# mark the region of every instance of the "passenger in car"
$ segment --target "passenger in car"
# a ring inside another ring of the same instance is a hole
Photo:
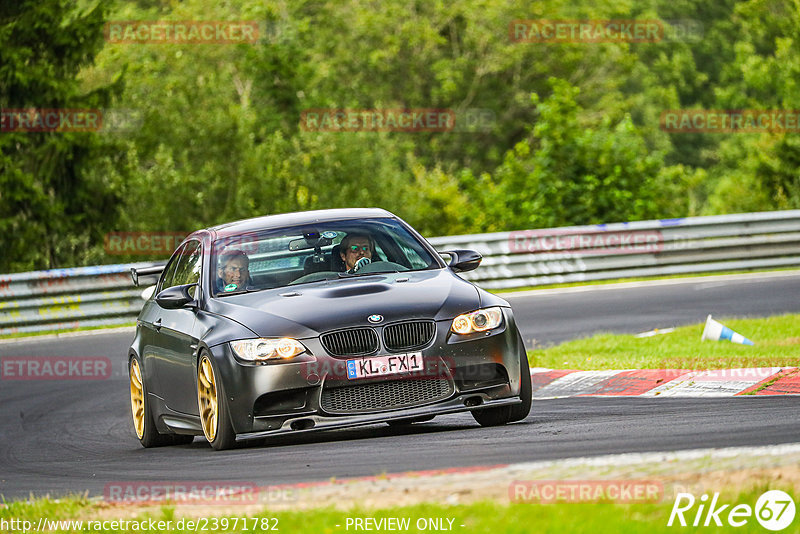
[[[244,288],[252,284],[249,272],[249,258],[243,251],[239,250],[224,251],[220,256],[218,262],[218,272],[217,289],[220,291],[233,291]]]

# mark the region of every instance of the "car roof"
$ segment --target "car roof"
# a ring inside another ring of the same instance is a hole
[[[380,208],[346,208],[342,209],[330,209],[288,213],[264,216],[232,222],[208,228],[207,230],[212,232],[233,235],[257,230],[268,229],[339,220],[385,217],[397,217],[392,213]]]

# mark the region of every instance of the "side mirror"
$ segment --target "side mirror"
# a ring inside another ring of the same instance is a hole
[[[480,264],[482,260],[482,255],[476,251],[467,249],[455,249],[457,250],[443,251],[442,254],[448,254],[451,258],[448,264],[449,268],[455,272],[464,272],[476,269]]]
[[[170,287],[158,293],[155,299],[159,306],[166,309],[179,309],[191,304],[196,307],[196,301],[192,294],[197,292],[197,284],[188,284]]]

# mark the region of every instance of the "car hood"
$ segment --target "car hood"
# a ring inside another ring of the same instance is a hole
[[[449,320],[460,314],[480,307],[480,296],[477,288],[445,269],[380,274],[295,285],[269,290],[209,299],[208,311],[224,316],[244,325],[261,337],[288,336],[300,339],[317,336],[323,332],[346,327],[369,325],[368,317],[375,314],[383,316],[382,324],[404,319],[421,318],[439,320]]]

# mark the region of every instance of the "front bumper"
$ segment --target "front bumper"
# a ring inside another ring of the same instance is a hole
[[[496,399],[491,399],[483,393],[473,393],[462,395],[437,404],[409,409],[350,416],[338,416],[334,417],[315,415],[286,419],[279,429],[273,430],[259,431],[237,434],[237,441],[260,438],[289,433],[298,433],[346,428],[404,419],[455,413],[520,403],[519,396]],[[471,404],[479,399],[481,404]]]
[[[300,340],[309,350],[291,361],[256,365],[243,363],[236,359],[227,343],[213,347],[211,352],[218,365],[233,428],[239,440],[282,434],[349,427],[394,420],[460,412],[519,403],[521,341],[511,310],[504,307],[504,321],[501,326],[487,333],[459,336],[450,332],[450,321],[438,321],[433,341],[427,346],[412,352],[420,352],[425,363],[425,372],[351,380],[347,378],[345,361],[352,358],[340,358],[329,355],[318,338]],[[364,386],[361,391],[408,386],[414,380],[419,388],[428,388],[433,385],[419,380],[438,380],[439,393],[410,403],[371,407],[360,403],[358,408],[332,410],[329,398],[332,391],[347,393],[352,386]],[[391,354],[382,344],[377,353],[366,358]]]

